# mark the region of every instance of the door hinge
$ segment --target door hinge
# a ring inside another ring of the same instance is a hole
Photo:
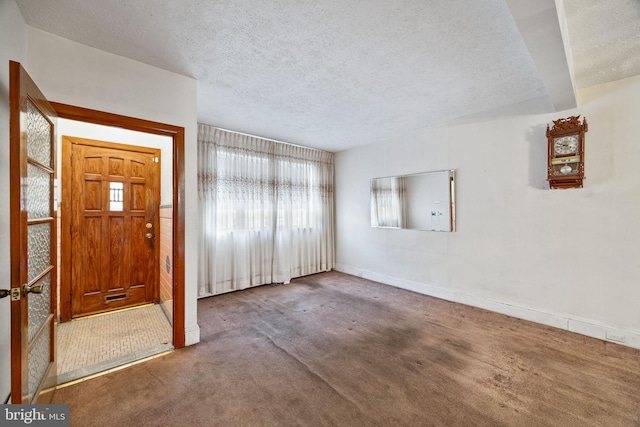
[[[71,155],[70,160],[70,164],[73,168],[74,159],[74,156],[72,155]]]

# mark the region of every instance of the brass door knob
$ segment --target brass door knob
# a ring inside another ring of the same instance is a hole
[[[26,285],[24,287],[24,296],[26,296],[30,293],[41,294],[43,291],[43,285],[41,284],[37,284],[39,285],[34,285],[30,286]]]

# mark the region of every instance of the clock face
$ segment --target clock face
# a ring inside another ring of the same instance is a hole
[[[575,153],[578,149],[579,141],[577,135],[571,135],[554,139],[554,149],[555,153],[561,155],[565,155]]]

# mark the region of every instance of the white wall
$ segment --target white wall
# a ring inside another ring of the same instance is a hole
[[[197,258],[197,147],[196,80],[169,72],[67,40],[33,28],[28,28],[28,47],[29,72],[48,100],[185,127],[185,296],[186,304],[185,311],[186,345],[199,342],[199,329],[197,323],[196,286]]]
[[[7,289],[10,285],[10,250],[9,177],[9,60],[15,60],[27,66],[27,27],[17,6],[13,0],[0,0],[0,288]],[[0,299],[0,403],[4,403],[10,392],[10,303],[9,298]]]
[[[416,291],[513,315],[604,339],[607,333],[618,335],[629,346],[640,348],[640,175],[640,120],[640,76],[583,91],[580,108],[547,115],[527,116],[416,131],[382,143],[340,152],[336,154],[337,269]],[[444,169],[456,169],[456,233],[371,228],[369,218],[369,180],[375,177]],[[549,190],[546,181],[546,126],[552,119],[584,114],[590,124],[586,136],[585,189]]]

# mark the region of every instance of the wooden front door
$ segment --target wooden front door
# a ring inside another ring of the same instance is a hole
[[[11,278],[11,403],[22,404],[36,402],[42,389],[51,385],[56,374],[55,353],[55,308],[57,284],[57,257],[56,212],[54,200],[54,182],[56,165],[55,134],[54,129],[55,111],[19,63],[11,61],[10,66],[10,198]]]
[[[160,150],[64,136],[63,145],[71,145],[70,198],[71,222],[71,304],[72,318],[135,305],[158,301],[157,268],[158,249],[155,241],[159,223],[159,168]]]

